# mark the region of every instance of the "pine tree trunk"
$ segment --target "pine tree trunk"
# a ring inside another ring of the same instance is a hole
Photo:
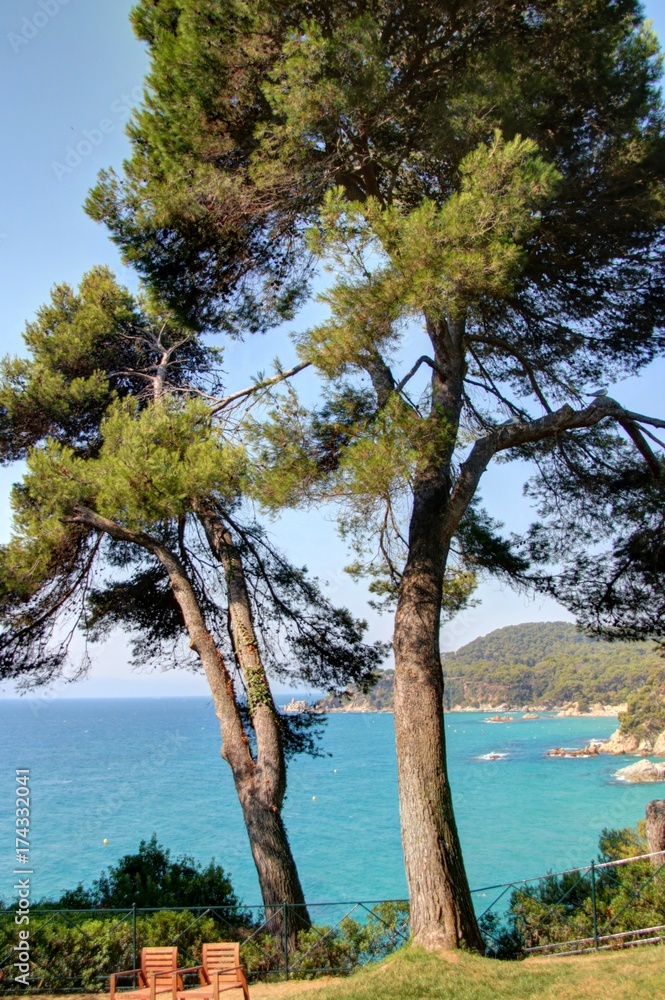
[[[260,778],[252,785],[236,785],[265,907],[265,916],[270,933],[283,940],[285,911],[280,904],[287,903],[287,938],[289,949],[296,949],[298,932],[310,927],[311,923],[305,903],[297,869],[291,850],[287,834],[280,811],[261,794]]]
[[[274,780],[274,769],[263,767],[253,759],[244,725],[236,700],[233,682],[214,640],[207,628],[199,602],[183,565],[176,555],[159,541],[144,533],[133,532],[87,508],[79,507],[73,520],[86,524],[113,537],[142,547],[153,553],[167,572],[174,595],[181,610],[192,648],[199,656],[211,691],[222,737],[221,755],[231,768],[250,843],[271,933],[283,937],[283,902],[297,908],[289,914],[289,946],[295,947],[297,930],[310,925],[297,871],[281,816],[281,804],[284,793],[284,784]],[[268,729],[264,712],[259,719],[259,729]]]
[[[229,529],[214,511],[203,509],[198,513],[212,552],[223,568],[227,585],[231,636],[237,661],[243,675],[247,692],[248,704],[257,741],[256,768],[253,789],[237,787],[242,806],[264,902],[282,902],[290,905],[289,936],[291,944],[295,948],[297,931],[311,926],[303,892],[281,813],[286,787],[286,764],[279,718],[258,646],[242,559]],[[275,909],[271,927],[281,918]]]
[[[394,637],[395,663],[395,692],[394,715],[396,736],[402,837],[411,907],[411,927],[414,943],[431,950],[464,947],[482,952],[485,948],[474,913],[457,830],[447,772],[443,707],[443,680],[439,643],[442,583],[448,549],[443,528],[447,491],[442,483],[422,483],[415,495],[409,542],[410,553],[400,587]]]
[[[463,396],[464,348],[464,320],[424,317],[437,363],[431,378],[432,403],[430,420],[441,443],[439,455],[430,454],[416,475],[408,542],[408,557],[400,583],[394,633],[395,675],[394,718],[395,724],[402,838],[411,909],[411,927],[414,943],[431,950],[465,947],[483,953],[484,945],[473,909],[455,818],[447,771],[443,701],[444,689],[439,640],[443,580],[454,526],[451,508],[451,466]]]

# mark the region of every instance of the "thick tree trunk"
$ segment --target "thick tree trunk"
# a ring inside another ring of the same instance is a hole
[[[311,926],[297,870],[280,810],[265,801],[257,781],[253,787],[245,786],[241,788],[236,784],[259,881],[269,931],[282,939],[284,933],[284,911],[280,904],[284,902],[288,904],[287,919],[287,939],[291,949],[297,947],[297,933]]]
[[[223,568],[227,585],[230,627],[235,654],[245,682],[249,708],[257,742],[257,757],[253,788],[249,794],[238,786],[238,794],[242,805],[264,901],[285,902],[291,906],[289,928],[291,936],[311,925],[297,869],[281,814],[286,785],[286,764],[279,718],[258,646],[242,560],[230,530],[213,510],[201,509],[199,516],[212,552]]]
[[[395,699],[394,708],[403,848],[411,908],[411,928],[414,942],[430,950],[464,947],[483,952],[484,946],[472,905],[455,818],[447,771],[443,706],[443,683],[439,639],[443,582],[451,535],[451,464],[463,396],[464,322],[426,319],[435,357],[431,383],[432,397],[431,419],[441,437],[441,453],[426,460],[416,477],[412,515],[409,530],[409,554],[400,585],[394,635],[395,669]]]
[[[443,707],[443,679],[439,645],[440,607],[446,547],[442,540],[440,499],[436,490],[417,497],[411,526],[410,555],[402,580],[395,623],[395,694],[394,713],[397,751],[402,837],[411,907],[411,929],[415,943],[431,950],[464,947],[483,952],[484,947],[472,905],[455,819],[447,772]]]

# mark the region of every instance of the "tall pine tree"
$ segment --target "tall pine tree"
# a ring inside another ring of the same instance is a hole
[[[664,421],[627,412],[602,386],[639,371],[662,351],[665,138],[658,84],[661,57],[636,0],[538,0],[534,2],[316,3],[144,0],[133,19],[152,56],[145,103],[130,127],[134,150],[122,177],[106,173],[87,201],[90,214],[106,223],[128,260],[187,318],[200,326],[261,328],[293,312],[319,259],[332,265],[328,320],[299,338],[300,357],[320,370],[327,399],[311,414],[291,398],[254,437],[265,466],[254,487],[264,502],[278,505],[334,496],[346,505],[346,528],[359,549],[355,571],[375,573],[374,590],[395,601],[395,716],[403,839],[415,941],[430,947],[482,946],[469,897],[446,768],[439,638],[442,608],[451,613],[468,599],[474,570],[498,571],[523,580],[529,555],[546,559],[549,503],[564,467],[576,483],[575,501],[593,506],[592,475],[609,462],[617,489],[628,494],[647,466],[649,494],[656,508],[662,501],[663,462],[646,438]],[[543,493],[544,530],[532,532],[530,552],[514,553],[478,505],[477,490],[486,467],[497,455],[535,462],[534,492]],[[404,363],[403,330],[417,322],[423,333],[423,349]]]
[[[12,493],[14,529],[10,542],[0,548],[0,676],[28,689],[67,671],[72,634],[77,629],[99,640],[119,625],[134,637],[135,661],[161,668],[200,663],[209,685],[222,736],[221,753],[232,771],[271,929],[281,933],[284,901],[294,906],[290,940],[310,920],[282,816],[289,753],[316,749],[308,718],[295,721],[278,713],[268,679],[272,672],[313,686],[336,687],[355,676],[362,685],[370,682],[384,648],[363,643],[365,624],[326,600],[318,585],[277,551],[242,503],[248,467],[246,450],[236,439],[237,407],[260,391],[260,383],[224,396],[218,352],[206,348],[154,301],[137,301],[103,268],[85,275],[78,292],[63,284],[26,330],[27,358],[5,358],[0,371],[0,456],[5,462],[25,458],[28,471]],[[280,373],[264,381],[275,386],[285,375]]]

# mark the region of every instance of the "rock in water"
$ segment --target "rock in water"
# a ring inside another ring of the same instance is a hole
[[[287,705],[283,706],[283,712],[289,714],[313,713],[316,709],[311,704],[303,700],[292,699]]]
[[[615,773],[615,777],[633,783],[641,783],[661,781],[665,781],[665,763],[654,763],[647,759],[645,759],[620,769]]]
[[[618,755],[637,751],[639,744],[638,738],[628,734],[623,734],[617,729],[608,740],[599,745],[599,752]]]

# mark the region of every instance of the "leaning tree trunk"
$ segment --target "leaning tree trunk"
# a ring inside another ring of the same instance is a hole
[[[256,737],[257,749],[254,784],[250,792],[238,788],[264,901],[285,902],[290,904],[289,937],[293,946],[298,931],[311,926],[303,892],[281,813],[286,787],[286,765],[280,721],[259,649],[242,559],[229,528],[213,510],[204,508],[198,512],[212,552],[223,568],[227,585],[230,631],[235,655],[245,683],[249,710]],[[269,915],[273,923],[280,918],[273,906]]]
[[[443,680],[439,644],[442,584],[447,551],[442,528],[445,491],[439,483],[423,484],[416,494],[410,530],[410,552],[401,583],[394,632],[395,668],[394,716],[396,736],[402,837],[411,908],[411,926],[414,943],[431,950],[464,947],[483,952],[484,947],[472,905],[453,808],[447,772],[443,710]]]
[[[145,533],[135,532],[86,508],[77,507],[71,519],[117,539],[141,546],[155,556],[167,572],[174,596],[180,608],[190,640],[190,646],[199,656],[210,688],[222,736],[221,755],[231,768],[249,839],[268,920],[273,933],[283,934],[283,903],[295,905],[300,911],[304,898],[279,809],[275,804],[275,794],[281,804],[284,792],[275,786],[269,769],[262,767],[253,758],[235,695],[233,681],[213,637],[208,630],[196,594],[179,558],[157,539]],[[290,920],[292,939],[298,924]],[[303,906],[304,918],[308,923],[307,911]]]

